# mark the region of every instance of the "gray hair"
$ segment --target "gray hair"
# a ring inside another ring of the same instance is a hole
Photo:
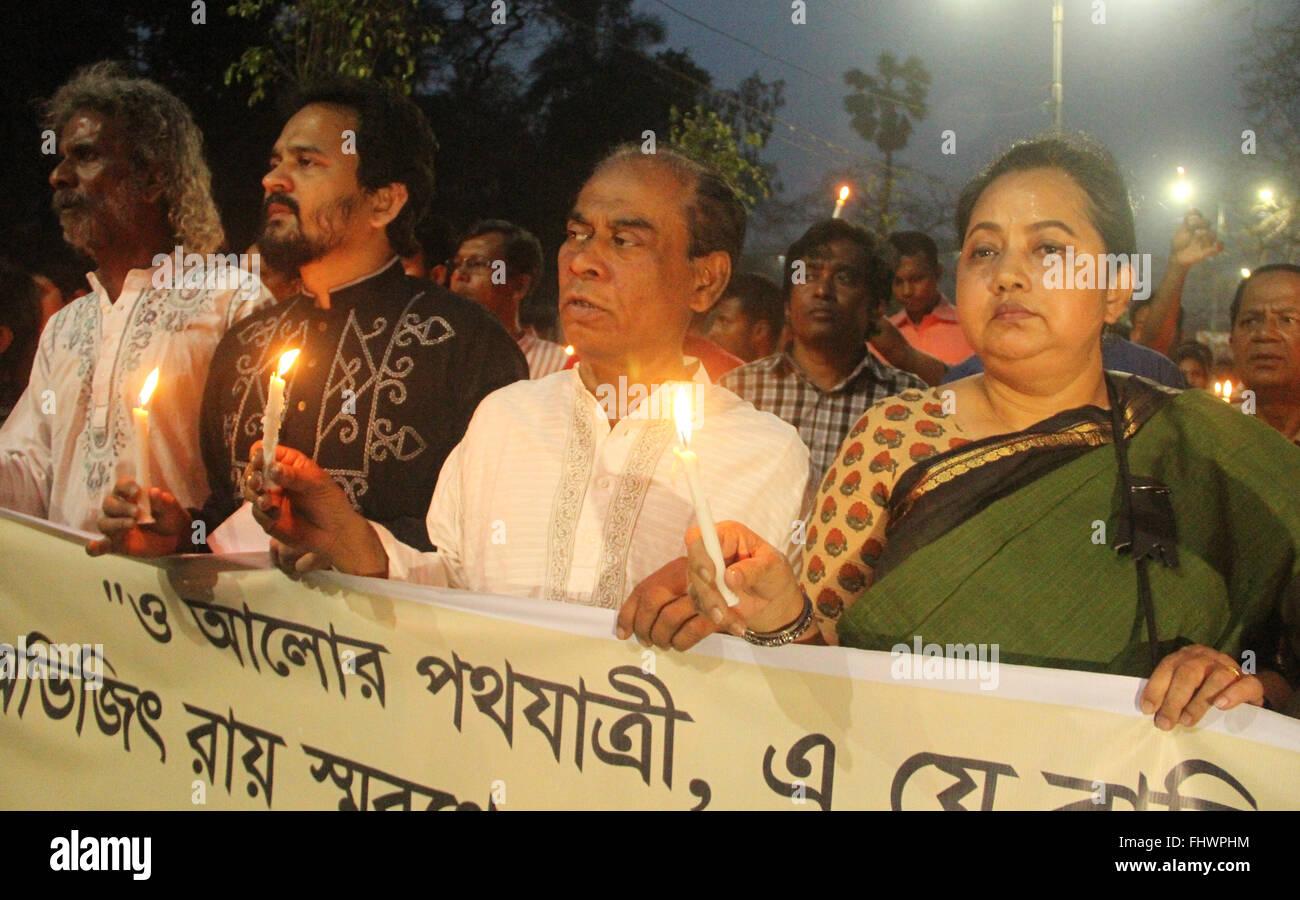
[[[139,176],[154,175],[162,189],[162,198],[175,241],[188,250],[205,254],[219,250],[226,241],[221,221],[211,195],[211,175],[203,156],[202,135],[186,105],[163,87],[147,79],[130,76],[120,64],[105,61],[80,69],[45,105],[44,124],[58,133],[78,110],[90,109],[112,119],[128,149],[128,154]]]

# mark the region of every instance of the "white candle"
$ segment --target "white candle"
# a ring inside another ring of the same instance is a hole
[[[150,484],[149,423],[149,414],[146,407],[158,381],[159,369],[155,368],[147,378],[138,398],[137,406],[132,410],[135,444],[135,463],[136,481],[139,486],[137,522],[141,524],[149,524],[155,521],[152,515],[149,494]]]
[[[843,185],[839,192],[837,201],[831,218],[839,218],[850,193],[849,186]]]
[[[278,372],[272,374],[263,423],[263,443],[264,467],[268,471],[274,459],[284,412],[285,381],[284,376],[292,366],[298,356],[299,350],[295,349],[281,355],[278,366]]]
[[[725,566],[714,520],[700,479],[698,457],[694,451],[687,449],[691,431],[691,405],[688,389],[684,386],[679,386],[674,401],[674,415],[681,438],[682,446],[674,449],[675,456],[682,464],[704,544],[715,571],[715,585],[730,608],[736,606],[740,601],[725,583],[723,577]]]

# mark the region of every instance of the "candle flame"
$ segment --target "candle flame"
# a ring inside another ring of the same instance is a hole
[[[1231,381],[1229,380],[1224,382],[1224,393],[1223,395],[1225,400],[1231,400],[1233,386]]]
[[[575,347],[571,344],[564,346],[564,353],[568,356],[573,356],[575,352]]]
[[[850,194],[850,189],[848,185],[842,185],[839,191],[838,197],[841,202],[843,202],[847,200]]]
[[[692,408],[690,395],[688,389],[685,385],[680,385],[675,393],[673,407],[674,418],[681,442],[684,448],[688,446],[692,430]]]
[[[138,397],[137,407],[144,408],[148,402],[152,394],[156,387],[159,377],[159,369],[155,368],[147,378]]]
[[[284,376],[294,364],[299,354],[299,349],[295,349],[286,352],[281,355],[278,366],[278,373],[280,377]]]

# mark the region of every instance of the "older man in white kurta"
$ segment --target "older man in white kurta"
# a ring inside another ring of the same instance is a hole
[[[463,440],[444,463],[428,514],[428,532],[437,552],[422,554],[398,542],[383,527],[375,526],[388,556],[390,578],[616,609],[635,585],[682,551],[684,532],[695,522],[691,496],[673,451],[681,442],[672,415],[673,384],[659,387],[612,425],[602,404],[584,385],[578,371],[568,370],[537,381],[519,382],[492,393],[480,404]],[[718,520],[746,518],[773,546],[787,546],[798,520],[808,452],[792,427],[710,382],[699,365],[691,393],[699,408],[689,447],[697,453],[705,492]]]

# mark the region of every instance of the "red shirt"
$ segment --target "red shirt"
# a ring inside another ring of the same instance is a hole
[[[941,295],[939,301],[931,311],[924,315],[919,325],[914,325],[904,309],[889,318],[890,322],[895,325],[910,344],[950,365],[958,363],[973,355],[973,351],[962,332],[955,307]]]
[[[717,344],[704,338],[688,332],[683,342],[683,351],[685,355],[699,358],[712,381],[716,384],[722,376],[744,363],[744,361]]]

